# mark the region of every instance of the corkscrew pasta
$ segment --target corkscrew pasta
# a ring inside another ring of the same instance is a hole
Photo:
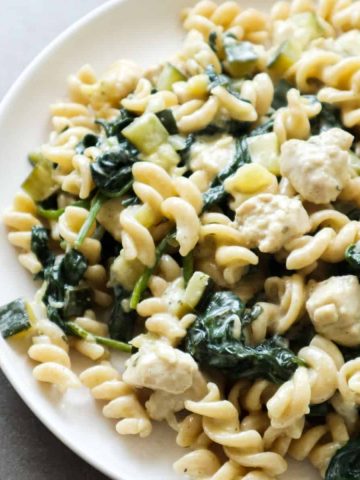
[[[118,434],[149,437],[156,422],[165,422],[174,432],[175,443],[187,451],[174,463],[174,472],[192,480],[275,480],[287,473],[287,458],[310,462],[324,480],[355,479],[360,475],[359,450],[360,360],[360,0],[299,0],[270,2],[268,11],[257,10],[245,2],[203,0],[180,13],[185,36],[182,46],[169,58],[146,69],[129,59],[115,60],[102,74],[86,64],[68,78],[68,96],[50,105],[52,133],[29,157],[31,170],[3,216],[10,242],[18,251],[18,260],[33,276],[39,287],[32,302],[19,298],[0,308],[1,335],[32,343],[28,351],[35,379],[61,391],[86,386],[92,401],[102,402],[102,415],[115,421]],[[73,352],[88,364],[78,376],[72,368]],[[113,353],[123,354],[122,368]]]

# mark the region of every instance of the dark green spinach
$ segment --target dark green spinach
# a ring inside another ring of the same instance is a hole
[[[109,329],[110,337],[114,339],[128,342],[133,336],[136,318],[136,312],[133,310],[125,311],[124,306],[124,301],[129,301],[130,293],[126,291],[122,286],[118,285],[113,288],[114,294],[114,305],[110,317]]]
[[[244,302],[232,292],[225,291],[213,293],[204,311],[200,313],[194,323],[190,328],[185,338],[184,345],[185,350],[192,355],[200,365],[218,369],[228,377],[235,379],[242,378],[248,378],[253,379],[261,377],[276,383],[281,383],[289,379],[299,365],[305,364],[287,348],[285,340],[278,336],[273,337],[256,346],[247,345],[241,332],[243,324],[248,324],[260,313],[258,309],[250,313],[250,317],[246,317],[246,307]]]
[[[36,225],[32,227],[31,234],[31,250],[36,256],[44,268],[45,268],[54,263],[55,257],[51,251],[49,247],[49,233],[47,229],[41,226]]]
[[[134,119],[135,115],[125,109],[120,109],[118,117],[112,120],[108,121],[101,119],[99,119],[94,122],[102,126],[104,130],[107,137],[117,136],[119,138],[123,139],[121,132],[124,128],[128,126]]]
[[[311,131],[312,135],[318,135],[332,128],[339,128],[344,129],[343,125],[340,118],[340,110],[332,105],[327,103],[322,103],[322,110],[315,118],[311,120]]]
[[[47,286],[42,300],[46,304],[48,315],[50,320],[56,323],[65,330],[65,321],[72,316],[78,316],[91,306],[91,294],[89,289],[79,286],[87,267],[87,261],[83,254],[75,250],[69,250],[60,261],[56,261],[51,265],[44,269],[43,275]]]
[[[360,437],[350,440],[341,448],[340,448],[332,458],[326,472],[325,480],[359,480],[360,476]]]

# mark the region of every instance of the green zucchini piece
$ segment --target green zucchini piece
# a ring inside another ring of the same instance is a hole
[[[253,72],[256,66],[258,59],[258,55],[255,50],[253,45],[249,42],[244,41],[240,42],[229,36],[224,39],[224,50],[225,58],[224,65],[225,69],[232,77],[236,78],[243,77]]]
[[[157,112],[156,115],[159,119],[170,135],[174,135],[178,133],[178,130],[175,118],[171,109],[164,109],[164,110]]]
[[[39,202],[44,200],[53,194],[58,188],[58,186],[54,180],[52,176],[53,168],[53,163],[42,157],[35,165],[33,169],[21,186],[24,191],[28,193],[35,202]]]
[[[145,114],[137,118],[120,133],[127,139],[140,151],[145,154],[150,154],[155,152],[159,146],[168,140],[169,134],[157,116],[152,113],[145,113]]]
[[[276,50],[268,63],[267,67],[272,74],[279,77],[285,73],[301,56],[302,50],[296,42],[292,40],[287,40],[280,45]]]
[[[302,32],[297,35],[297,39],[300,43],[303,48],[307,46],[311,41],[317,38],[325,36],[325,31],[322,25],[321,25],[319,17],[313,12],[304,12],[295,15],[291,17],[291,21],[294,25],[297,32]]]
[[[0,307],[0,332],[4,339],[28,330],[31,326],[29,305],[21,298],[19,298],[7,304]]]
[[[251,162],[260,164],[268,170],[275,175],[280,175],[280,150],[277,135],[273,132],[261,135],[247,138],[248,149],[251,157]]]
[[[162,71],[159,76],[155,87],[159,90],[172,90],[172,85],[177,82],[186,80],[186,77],[176,67],[169,63],[166,63]]]

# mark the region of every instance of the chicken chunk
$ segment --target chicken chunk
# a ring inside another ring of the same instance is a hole
[[[357,277],[353,275],[333,277],[319,283],[313,282],[309,287],[309,296],[306,304],[306,308],[316,331],[325,337],[338,343],[349,347],[359,345],[360,341],[360,286]]]
[[[207,176],[210,181],[215,177],[217,173],[225,167],[233,159],[235,152],[235,141],[231,136],[225,135],[223,136],[214,138],[205,136],[200,140],[199,140],[191,147],[190,156],[190,163],[191,167],[194,171],[201,170],[206,172]]]
[[[289,241],[304,234],[310,230],[310,223],[308,215],[298,198],[290,198],[284,195],[260,194],[249,199],[236,209],[235,225],[243,235],[245,245],[249,248],[259,248],[260,251],[267,253],[273,253],[278,251]]]
[[[281,153],[280,166],[281,175],[288,179],[293,188],[307,201],[317,204],[324,204],[335,201],[350,178],[349,150],[353,140],[353,136],[346,132],[338,128],[333,128],[317,136],[312,137],[308,141],[296,140],[289,140],[283,144]]]
[[[126,363],[126,369],[123,375],[123,380],[127,383],[139,387],[149,388],[155,390],[161,390],[173,394],[179,394],[183,393],[192,386],[195,374],[198,370],[198,366],[190,355],[172,347],[164,342],[158,341],[144,343],[136,354],[132,356]]]
[[[150,418],[160,421],[162,420],[166,420],[170,423],[175,423],[175,419],[174,414],[184,409],[184,405],[186,400],[200,401],[207,393],[207,385],[205,380],[201,373],[199,371],[195,372],[192,386],[184,392],[180,394],[174,394],[159,390],[152,393],[145,405]]]

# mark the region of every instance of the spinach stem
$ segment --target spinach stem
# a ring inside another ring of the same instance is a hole
[[[130,344],[109,338],[100,336],[94,335],[90,333],[75,323],[73,322],[66,322],[67,329],[70,334],[91,342],[94,342],[122,352],[128,353],[132,353],[132,347]]]
[[[89,231],[93,225],[96,219],[96,217],[100,210],[102,205],[109,199],[100,192],[97,192],[94,198],[87,218],[80,230],[74,246],[77,248],[81,247]]]
[[[194,264],[193,251],[192,249],[183,259],[183,275],[185,286],[187,285],[194,272]]]
[[[175,232],[172,231],[166,235],[159,244],[156,249],[156,257],[155,264],[151,267],[147,267],[136,283],[130,300],[130,309],[136,309],[139,302],[143,293],[146,289],[150,278],[156,268],[157,267],[161,257],[164,253],[167,248],[169,243],[175,236]]]
[[[86,220],[82,226],[75,242],[75,248],[79,248],[83,243],[89,231],[93,225],[96,220],[96,217],[104,203],[111,198],[117,198],[122,196],[130,190],[133,184],[133,180],[131,180],[113,197],[105,194],[100,191],[97,192],[93,199],[90,209],[89,214]]]
[[[42,217],[51,220],[56,220],[64,213],[65,209],[66,208],[52,209],[46,209],[42,207],[39,205],[37,208],[37,213]],[[76,206],[84,208],[89,208],[89,201],[87,200],[78,200],[69,205],[74,206]]]

